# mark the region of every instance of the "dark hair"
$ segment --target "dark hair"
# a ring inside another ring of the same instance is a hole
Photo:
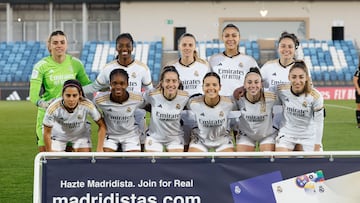
[[[170,66],[165,66],[162,70],[160,77],[160,82],[162,82],[164,78],[165,74],[165,73],[169,72],[173,72],[177,74],[178,79],[180,82],[178,89],[181,89],[182,91],[183,87],[183,86],[180,80],[180,76],[175,66],[169,65]]]
[[[178,72],[175,67],[176,66],[168,65],[170,66],[165,66],[162,70],[160,77],[160,81],[162,81],[164,78],[165,73],[168,72],[175,72],[177,74],[178,78],[180,77]]]
[[[239,29],[236,25],[229,23],[231,24],[227,24],[223,29],[222,32],[226,31],[225,30],[225,29],[230,28],[235,28],[239,33],[240,35],[240,30]]]
[[[117,68],[113,70],[112,70],[109,77],[110,81],[112,81],[115,74],[116,75],[123,75],[126,79],[126,80],[128,84],[129,76],[126,70],[125,70],[121,68]]]
[[[123,33],[119,35],[118,35],[116,39],[116,44],[118,44],[118,41],[122,38],[126,38],[130,40],[133,47],[134,43],[134,42],[133,38],[130,33]]]
[[[222,34],[224,34],[224,31],[228,28],[234,28],[238,33],[240,38],[240,32],[239,28],[235,25],[230,23],[231,24],[227,24],[224,28],[223,27]],[[236,48],[236,49],[239,55],[239,43]],[[225,54],[225,50],[223,53]]]
[[[262,78],[261,73],[258,67],[250,67],[249,72],[246,73],[245,78],[246,78],[249,73],[255,73],[259,75],[260,75],[261,79]]]
[[[66,37],[66,34],[61,30],[56,30],[52,32],[49,37],[48,40],[50,43],[51,37],[58,35],[61,35]]]
[[[54,36],[59,35],[64,36],[67,40],[67,37],[65,33],[61,30],[56,30],[54,31],[49,35],[47,47],[50,54],[51,56],[51,51],[49,47],[50,41],[51,43],[51,38]]]
[[[289,33],[285,31],[286,32],[281,33],[281,35],[278,41],[279,44],[281,40],[285,38],[289,38],[290,39],[294,42],[295,46],[295,49],[297,49],[299,45],[300,44],[298,39],[296,35],[292,33]]]
[[[291,67],[289,71],[289,75],[291,71],[292,72],[293,69],[298,68],[302,69],[305,73],[307,77],[307,81],[305,82],[304,93],[306,94],[310,93],[312,88],[308,69],[305,62],[302,60],[296,60],[292,66]]]
[[[70,87],[74,87],[78,89],[79,92],[82,97],[85,97],[84,92],[82,86],[79,81],[78,81],[74,79],[70,79],[70,80],[65,81],[63,85],[62,94],[65,92],[66,88]]]
[[[203,80],[203,84],[205,80],[207,77],[213,76],[217,78],[220,85],[221,83],[220,76],[215,72],[209,72],[204,76]]]
[[[264,90],[263,86],[260,90],[260,99],[261,103],[260,110],[262,112],[266,112],[266,104]],[[251,73],[255,73],[259,75],[262,83],[262,76],[260,71],[258,67],[250,67],[249,72],[247,72],[245,76],[244,83],[245,83],[247,76]]]

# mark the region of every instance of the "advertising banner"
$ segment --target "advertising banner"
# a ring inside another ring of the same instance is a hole
[[[273,160],[269,158],[161,158],[154,159],[150,158],[101,158],[94,160],[90,158],[60,158],[58,159],[48,159],[42,166],[42,202],[67,203],[185,203],[235,203],[240,202],[244,203],[265,202],[295,202],[298,194],[300,199],[308,195],[322,195],[322,199],[328,199],[323,195],[324,189],[341,182],[342,191],[347,187],[352,188],[360,184],[360,180],[354,179],[346,182],[336,179],[330,184],[324,184],[328,180],[360,171],[360,158],[336,158],[332,161],[327,158],[278,158]],[[308,202],[322,202],[317,198],[307,197]],[[300,192],[294,192],[300,188]],[[337,192],[331,191],[331,195]]]
[[[323,96],[325,100],[355,100],[355,88],[353,87],[316,87],[316,89],[320,91],[320,92]]]

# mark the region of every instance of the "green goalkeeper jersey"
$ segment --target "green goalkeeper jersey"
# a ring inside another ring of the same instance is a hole
[[[66,80],[73,79],[77,79],[82,85],[86,85],[91,83],[86,73],[83,65],[80,60],[76,58],[66,54],[66,59],[60,64],[54,61],[52,57],[50,56],[44,58],[34,65],[30,81],[30,101],[35,104],[41,99],[48,101],[54,98],[61,97],[62,93],[63,84]],[[42,94],[39,93],[42,92]]]

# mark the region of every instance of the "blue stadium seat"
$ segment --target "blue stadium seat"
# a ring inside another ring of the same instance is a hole
[[[323,79],[325,82],[330,81],[330,73],[328,72],[324,72],[323,75]]]
[[[350,72],[346,72],[345,75],[345,81],[352,81],[353,80],[353,76]]]
[[[6,75],[2,74],[0,76],[0,82],[6,82]]]

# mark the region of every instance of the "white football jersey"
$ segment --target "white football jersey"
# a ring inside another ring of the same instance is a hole
[[[170,64],[174,66],[178,72],[183,86],[183,90],[184,90],[188,92],[190,96],[198,93],[203,94],[202,86],[203,84],[203,79],[206,74],[210,71],[210,69],[209,65],[205,62],[198,60],[187,66],[180,64],[179,59],[177,60],[170,63]]]
[[[97,106],[102,110],[107,128],[107,135],[114,136],[120,136],[123,138],[127,138],[140,135],[138,127],[135,123],[135,119],[134,114],[135,110],[144,106],[144,101],[141,94],[129,93],[129,97],[128,100],[122,103],[117,103],[110,100],[110,92],[102,92],[97,95],[94,99]]]
[[[252,103],[247,100],[245,96],[241,97],[237,102],[238,107],[241,113],[239,124],[239,129],[242,135],[243,134],[254,140],[258,141],[268,136],[272,135],[276,131],[273,127],[272,120],[272,107],[279,101],[277,101],[275,93],[271,92],[265,92],[264,94],[265,98],[265,102],[261,101],[255,102],[257,103]]]
[[[98,121],[101,117],[101,115],[93,103],[89,99],[80,100],[77,106],[71,114],[65,109],[62,98],[58,98],[47,108],[43,122],[44,126],[52,127],[52,132],[51,137],[56,140],[63,141],[71,141],[79,138],[85,136],[90,136],[90,125],[87,121],[87,117],[89,114],[94,121]]]
[[[290,83],[288,78],[290,69],[294,63],[290,63],[289,65],[285,67],[280,64],[280,60],[279,59],[275,59],[267,62],[262,66],[260,70],[262,76],[264,87],[264,88],[268,89],[272,91],[275,91],[276,86],[280,84],[288,84]],[[311,78],[310,70],[308,70],[309,77]]]
[[[295,63],[292,63],[285,67],[281,65],[280,64],[279,59],[275,59],[267,62],[261,67],[260,71],[262,76],[264,87],[273,91],[276,87],[277,85],[282,84],[289,84],[289,80],[288,78],[290,67]]]
[[[279,134],[284,134],[290,137],[299,138],[314,138],[314,143],[316,139],[317,144],[321,143],[322,134],[323,130],[323,119],[324,121],[323,110],[324,105],[323,102],[323,98],[320,92],[313,88],[310,93],[306,95],[304,94],[297,96],[292,93],[290,88],[291,86],[287,84],[283,84],[278,86],[277,90],[277,94],[282,104],[284,110],[283,111],[284,120],[282,122],[280,127]]]
[[[167,100],[163,95],[161,89],[153,89],[145,92],[144,96],[145,102],[151,105],[151,118],[149,126],[149,130],[147,134],[161,142],[167,142],[172,140],[171,137],[183,137],[184,133],[180,123],[181,113],[186,105],[189,97],[187,92],[185,91],[178,90],[177,96],[171,100]]]
[[[250,56],[242,54],[237,55],[232,57],[225,56],[222,52],[214,55],[209,58],[209,63],[213,72],[215,72],[220,76],[221,80],[221,84],[222,88],[221,87],[220,95],[225,96],[232,96],[235,89],[239,87],[244,85],[244,77],[251,67],[258,67],[258,65],[254,58]]]
[[[152,87],[152,83],[150,70],[149,70],[148,66],[143,63],[139,61],[135,60],[130,64],[127,66],[123,66],[118,63],[117,60],[115,60],[105,65],[105,67],[101,70],[96,79],[97,83],[103,87],[101,88],[105,88],[110,86],[110,73],[115,69],[120,68],[126,70],[129,76],[129,82],[127,90],[130,92],[141,92],[141,90],[142,86],[146,86],[149,89],[153,88]]]
[[[204,101],[204,96],[200,96],[191,98],[187,106],[189,110],[190,110],[196,115],[196,119],[199,131],[199,137],[204,140],[204,144],[210,146],[217,146],[227,141],[229,136],[230,136],[228,126],[228,115],[236,106],[235,104],[230,98],[222,96],[219,103],[216,106],[212,107],[207,106]]]

